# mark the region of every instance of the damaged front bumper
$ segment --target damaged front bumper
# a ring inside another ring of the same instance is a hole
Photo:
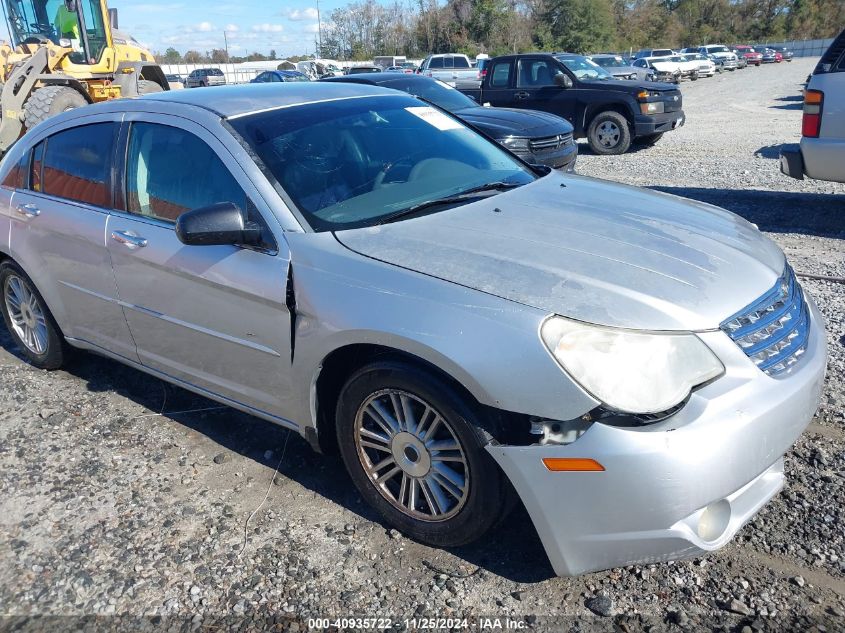
[[[701,337],[725,363],[726,374],[694,392],[680,412],[654,425],[622,428],[595,422],[578,440],[566,445],[503,446],[492,443],[486,448],[511,480],[533,521],[556,574],[565,576],[637,563],[648,563],[692,557],[722,547],[784,484],[783,456],[807,425],[818,407],[826,366],[825,332],[818,309],[809,301],[813,324],[807,349],[800,362],[785,377],[771,378],[756,368],[733,341],[720,331],[704,333]],[[544,466],[543,458],[587,458],[601,463],[603,472],[553,472]]]

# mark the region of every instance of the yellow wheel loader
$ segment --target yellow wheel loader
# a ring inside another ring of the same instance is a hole
[[[26,130],[55,114],[74,108],[105,100],[169,90],[168,82],[152,54],[131,37],[118,32],[117,9],[108,9],[106,0],[0,0],[13,42],[0,42],[0,154],[4,153]]]

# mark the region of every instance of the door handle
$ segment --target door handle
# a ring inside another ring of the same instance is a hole
[[[18,205],[16,211],[20,214],[29,218],[33,218],[39,216],[41,212],[39,208],[35,204],[27,203],[28,204]]]
[[[133,235],[125,231],[113,231],[111,235],[112,240],[131,248],[139,248],[146,247],[148,243],[147,239],[142,237]]]
[[[523,91],[519,92],[518,92],[514,95],[516,99],[526,99],[530,97],[530,93]]]

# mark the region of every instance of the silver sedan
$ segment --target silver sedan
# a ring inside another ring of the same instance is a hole
[[[72,348],[88,349],[298,432],[318,451],[339,451],[356,486],[388,523],[421,542],[451,547],[479,539],[505,517],[514,493],[527,508],[557,573],[566,575],[642,561],[675,559],[722,547],[781,487],[785,479],[782,456],[810,421],[819,400],[826,362],[824,323],[777,246],[750,224],[724,210],[674,197],[529,166],[444,112],[403,93],[359,84],[297,84],[221,87],[210,101],[202,91],[172,92],[90,106],[54,117],[30,131],[0,162],[0,309],[13,339],[33,366],[60,368]]]

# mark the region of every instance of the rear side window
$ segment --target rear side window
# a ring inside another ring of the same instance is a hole
[[[110,184],[111,161],[117,125],[113,123],[98,123],[69,129],[49,137],[43,160],[43,193],[66,199],[101,207],[111,207]]]
[[[508,87],[510,80],[511,64],[508,62],[504,63],[498,63],[493,65],[491,73],[491,87]]]

